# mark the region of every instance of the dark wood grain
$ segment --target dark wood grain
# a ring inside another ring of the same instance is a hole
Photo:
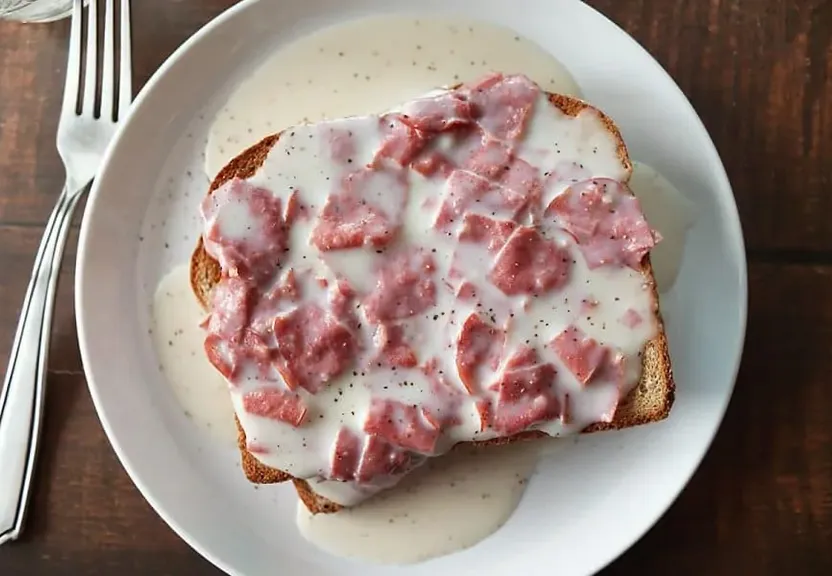
[[[735,395],[713,447],[688,487],[658,525],[604,574],[832,574],[832,385],[832,228],[827,222],[832,206],[832,6],[829,0],[702,0],[595,0],[592,4],[628,31],[656,57],[688,95],[715,141],[733,183],[748,244],[751,294],[747,346]],[[207,575],[218,572],[181,542],[141,498],[118,463],[98,423],[81,373],[72,308],[72,253],[62,277],[51,358],[43,454],[37,472],[35,502],[24,541],[0,548],[0,574]],[[29,26],[0,23],[0,346],[0,367],[4,367],[39,234],[63,181],[63,172],[53,143],[63,81],[67,25]],[[234,1],[212,0],[181,2],[146,0],[135,3],[135,77],[139,86],[183,40]]]

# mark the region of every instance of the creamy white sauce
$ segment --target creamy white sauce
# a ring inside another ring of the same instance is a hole
[[[580,90],[566,69],[553,56],[508,29],[477,22],[381,17],[348,23],[317,32],[279,50],[240,86],[217,116],[206,149],[206,172],[211,179],[231,158],[261,138],[295,124],[345,116],[377,113],[438,87],[469,81],[491,71],[525,74],[548,91],[580,96]],[[561,444],[555,440],[490,449],[472,454],[469,449],[433,460],[403,480],[399,485],[354,508],[336,514],[313,516],[299,503],[297,524],[307,540],[330,553],[384,563],[411,563],[469,547],[497,530],[508,518],[519,501],[540,451],[550,452]],[[217,410],[205,406],[206,395],[194,400],[190,348],[177,356],[165,336],[156,336],[161,362],[183,406],[195,419],[217,429],[220,420],[227,422],[233,434],[233,416],[224,382],[199,353],[201,381],[209,382]],[[679,234],[678,218],[664,216],[664,211],[678,209],[681,204],[662,199],[658,179],[638,167],[632,181],[650,222],[665,235],[664,246],[685,237]],[[661,288],[672,282],[682,249],[663,249],[667,257],[652,255]],[[352,272],[356,282],[365,275],[355,273],[368,265],[358,255],[327,263],[329,268]],[[194,348],[202,352],[202,331],[196,327],[202,313],[190,297],[195,310],[190,325]],[[167,278],[168,291],[190,292],[185,273],[176,281]],[[156,309],[176,307],[168,297],[157,295]],[[325,402],[342,388],[334,384],[318,399]],[[292,237],[306,236],[309,231],[296,226]]]
[[[535,426],[552,436],[573,433],[603,418],[619,396],[630,392],[611,379],[596,379],[591,386],[581,386],[548,343],[572,323],[602,344],[613,346],[625,356],[627,387],[636,384],[642,367],[637,355],[657,330],[650,293],[641,272],[622,266],[589,269],[571,238],[548,220],[539,224],[549,238],[571,251],[573,262],[568,283],[555,291],[531,299],[528,295],[505,296],[484,277],[492,261],[485,248],[469,247],[433,228],[436,207],[427,207],[416,199],[444,197],[444,181],[413,176],[410,181],[410,199],[403,223],[402,238],[435,252],[436,306],[402,321],[408,334],[419,338],[410,343],[419,359],[441,358],[448,382],[457,389],[465,390],[454,367],[455,345],[462,322],[471,312],[489,311],[495,325],[508,328],[508,345],[503,362],[526,343],[536,348],[542,361],[556,365],[563,391],[569,394],[570,423],[566,424],[559,418]],[[304,479],[328,473],[334,438],[342,426],[361,431],[367,417],[371,398],[390,398],[410,405],[429,406],[432,396],[429,378],[418,368],[361,370],[361,366],[372,366],[373,349],[368,346],[358,357],[355,366],[339,374],[315,395],[299,392],[312,414],[325,414],[324,418],[313,417],[300,428],[249,413],[243,407],[243,397],[270,382],[255,371],[238,381],[231,392],[238,417],[250,440],[260,445],[280,448],[257,455],[263,463]],[[528,124],[548,127],[548,131],[528,130],[517,156],[537,165],[550,165],[555,157],[582,163],[589,176],[623,180],[628,176],[617,155],[615,143],[594,111],[587,110],[574,117],[566,116],[541,94]],[[247,181],[279,196],[293,186],[314,215],[320,210],[320,201],[347,170],[320,153],[316,143],[329,127],[329,123],[297,126],[274,145],[259,171]],[[341,256],[336,251],[323,256],[309,240],[317,218],[313,217],[294,223],[283,267],[311,273],[336,285],[335,267],[355,289],[386,256],[371,247],[351,249],[349,266],[331,266]],[[460,410],[461,424],[442,431],[435,453],[442,453],[458,442],[497,436],[492,428],[481,431],[481,418],[475,407],[476,396],[464,396]],[[359,145],[352,156],[355,166],[368,165],[381,142],[376,118],[358,117],[330,123],[351,131]],[[461,248],[461,270],[485,297],[481,310],[440,285],[449,277],[453,253]],[[230,222],[242,214],[221,205],[207,222],[206,230],[217,218],[234,229],[258,229],[244,211],[242,224]],[[619,321],[631,307],[645,320],[636,327],[626,327]],[[592,297],[599,303],[595,310],[582,311],[581,300]],[[350,498],[340,497],[339,504],[351,505],[367,495],[359,491]],[[370,322],[363,321],[361,335],[372,337]],[[296,304],[286,301],[276,313],[289,312]],[[369,260],[364,265],[354,266],[357,257]],[[495,294],[493,302],[483,293],[488,289]],[[414,384],[403,387],[396,385],[403,380]],[[276,341],[265,340],[267,345],[276,347]],[[532,157],[532,149],[545,158]],[[484,398],[495,393],[481,390]],[[210,254],[212,242],[205,244]]]
[[[206,151],[206,172],[210,179],[233,157],[265,136],[296,124],[330,118],[379,113],[436,88],[473,80],[491,71],[525,74],[547,91],[580,96],[580,89],[564,66],[548,52],[509,29],[487,23],[428,18],[415,19],[401,16],[384,16],[350,22],[321,30],[281,48],[237,88],[217,117],[210,133]]]
[[[208,361],[204,352],[204,331],[198,326],[205,315],[190,289],[188,265],[182,265],[175,268],[162,279],[154,295],[152,336],[160,368],[187,417],[197,426],[225,445],[235,445],[237,436],[233,408],[225,380]]]
[[[687,198],[670,182],[653,168],[643,163],[634,162],[632,175],[629,184],[632,191],[640,200],[641,206],[647,220],[653,228],[659,231],[663,238],[651,252],[650,257],[657,286],[661,294],[669,291],[673,286],[682,263],[687,232],[693,225],[696,219],[695,205]]]
[[[430,461],[407,477],[398,485],[357,506],[332,514],[312,515],[301,502],[297,507],[297,522],[302,536],[320,548],[332,554],[386,564],[404,564],[422,561],[473,546],[499,529],[508,519],[518,504],[542,451],[550,451],[560,443],[554,439],[503,446],[478,448],[464,447],[453,451],[444,457]]]

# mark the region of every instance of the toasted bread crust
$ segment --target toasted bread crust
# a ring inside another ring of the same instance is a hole
[[[673,379],[667,341],[658,307],[658,293],[654,282],[650,282],[659,328],[657,336],[645,345],[642,355],[642,379],[619,407],[612,422],[591,424],[582,433],[621,429],[659,421],[667,417],[675,398],[675,384]],[[238,439],[243,471],[251,482],[259,484],[272,484],[292,480],[300,498],[312,513],[334,513],[344,507],[315,493],[307,481],[295,478],[283,471],[266,466],[247,450],[245,432],[237,419]],[[226,165],[211,183],[208,193],[212,193],[226,182],[234,178],[250,178],[261,167],[274,144],[279,140],[281,132],[267,137],[245,150]],[[203,308],[208,309],[211,289],[221,280],[220,264],[205,252],[201,237],[190,260],[190,279],[192,290]],[[567,115],[575,116],[585,109],[592,109],[596,111],[605,127],[616,140],[618,156],[629,175],[633,168],[622,137],[615,123],[601,111],[580,100],[563,95],[549,94],[549,101]],[[547,437],[543,431],[528,431],[513,436],[466,443],[478,446],[502,445],[519,441]],[[648,254],[644,261],[643,270],[646,277],[654,278]]]

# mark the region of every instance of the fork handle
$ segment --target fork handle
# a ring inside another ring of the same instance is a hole
[[[35,260],[35,264],[21,312],[0,398],[0,543],[17,539],[22,530],[28,503],[41,426],[52,317],[60,268],[73,213],[81,194],[76,191],[69,192],[66,185],[48,222]]]

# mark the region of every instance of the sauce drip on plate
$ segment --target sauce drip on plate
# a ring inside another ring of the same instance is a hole
[[[204,333],[199,324],[204,315],[190,288],[188,266],[180,265],[163,278],[154,294],[152,335],[161,371],[171,387],[185,414],[200,428],[225,445],[232,446],[236,443],[236,431],[233,407],[229,397],[227,384],[208,361],[203,350]]]
[[[334,514],[311,515],[303,504],[298,505],[297,522],[303,536],[326,551],[339,556],[359,558],[382,564],[416,562],[468,548],[495,532],[508,520],[523,495],[527,481],[533,472],[541,450],[552,449],[557,443],[556,439],[512,445],[481,448],[463,447],[442,458],[430,462],[403,480],[401,484],[356,507]]]
[[[661,174],[651,167],[643,163],[633,161],[633,171],[629,184],[632,191],[640,201],[644,213],[651,226],[659,232],[663,239],[651,252],[650,256],[656,283],[660,293],[667,293],[674,285],[682,263],[687,232],[694,224],[696,217],[695,206]]]

